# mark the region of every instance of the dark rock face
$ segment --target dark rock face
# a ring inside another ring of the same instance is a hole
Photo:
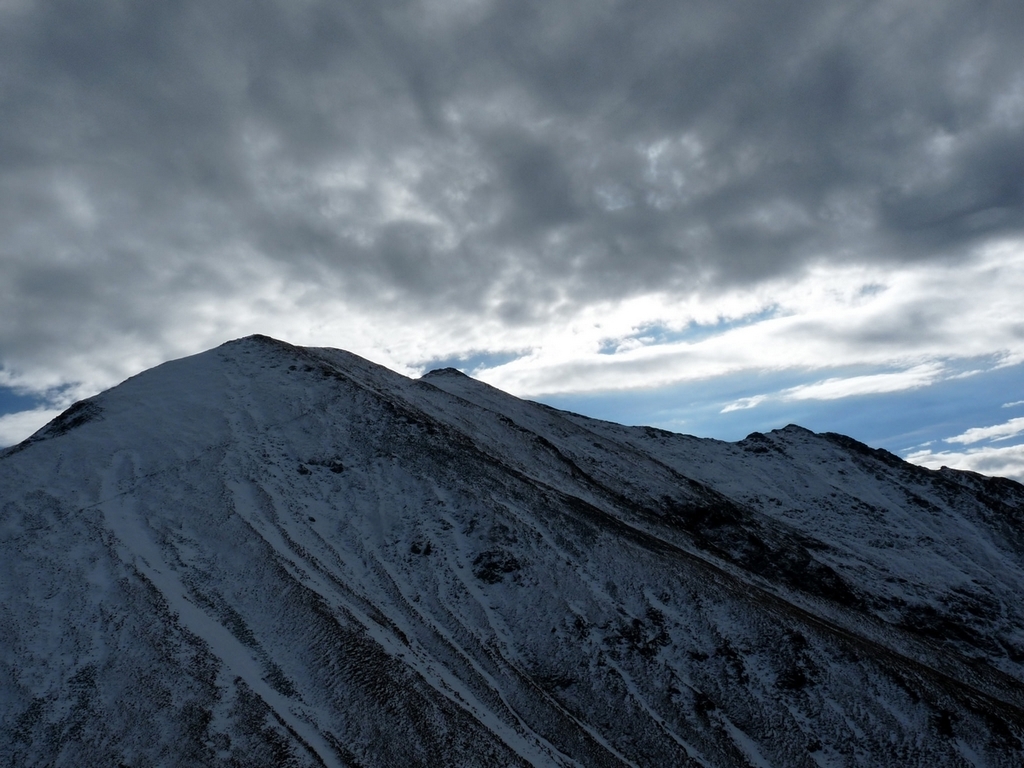
[[[16,453],[39,441],[63,435],[91,421],[102,418],[102,408],[96,401],[94,397],[86,400],[76,402],[24,442],[6,449],[0,450],[0,457]]]
[[[601,422],[521,401],[448,369],[411,381],[342,351],[300,348],[254,336],[146,373],[73,408],[0,460],[0,765],[567,765],[606,766],[1022,765],[1024,754],[1024,487],[1010,481],[948,470],[930,472],[840,435],[816,435],[793,425],[732,444]]]

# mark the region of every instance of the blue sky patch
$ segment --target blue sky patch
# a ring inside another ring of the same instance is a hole
[[[769,397],[754,407],[722,413],[723,405],[740,399],[776,393],[809,382],[807,372],[755,375],[745,374],[653,389],[578,395],[558,395],[538,398],[547,404],[598,418],[634,425],[650,425],[693,435],[735,441],[754,431],[768,431],[793,422],[817,432],[833,431],[849,435],[863,442],[904,455],[920,445],[961,434],[969,428],[999,424],[1024,413],[1024,404],[1007,408],[1002,406],[1024,398],[1024,364],[984,371],[968,377],[947,379],[913,390],[852,396],[833,400],[786,400]],[[859,368],[814,373],[813,380],[879,372]]]
[[[44,401],[41,397],[22,394],[13,389],[8,387],[0,386],[0,416],[8,414],[31,410],[43,405]]]

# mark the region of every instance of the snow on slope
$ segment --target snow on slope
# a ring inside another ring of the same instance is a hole
[[[150,371],[76,407],[0,458],[0,760],[10,765],[774,765],[1020,765],[1024,754],[1022,598],[1024,487],[967,473],[924,471],[850,440],[791,427],[731,444],[600,422],[516,399],[448,369],[412,381],[340,350],[298,348],[252,336]]]

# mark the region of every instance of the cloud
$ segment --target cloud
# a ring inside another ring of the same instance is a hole
[[[971,428],[959,435],[944,439],[948,443],[958,443],[967,445],[987,440],[998,441],[1012,438],[1024,433],[1024,417],[1010,420],[1002,424],[986,427]]]
[[[727,405],[721,409],[720,413],[729,413],[734,411],[751,409],[770,398],[766,395],[758,395],[754,396],[741,398]]]
[[[983,474],[1007,477],[1024,483],[1024,444],[996,447],[988,446],[959,452],[951,451],[930,452],[926,450],[909,454],[906,458],[910,462],[934,469],[946,466],[978,472]]]
[[[904,371],[830,379],[789,389],[782,393],[782,398],[788,400],[829,400],[861,395],[888,393],[920,388],[932,384],[941,376],[943,369],[941,365],[933,364],[924,364]]]
[[[63,1],[0,6],[0,363],[10,382],[37,392],[68,384],[81,397],[154,363],[257,330],[302,343],[341,345],[409,373],[427,360],[479,350],[522,349],[530,352],[485,374],[520,393],[647,386],[763,367],[814,370],[855,363],[910,370],[938,356],[1019,355],[1022,330],[1003,314],[1018,278],[989,286],[999,269],[985,250],[1024,237],[1024,69],[1019,54],[1024,16],[1012,3],[979,10],[965,0],[939,0],[922,9],[897,2],[822,4],[802,0],[742,9],[714,2],[497,3],[480,0],[373,2],[136,3]],[[644,328],[659,324],[673,332],[756,316],[778,306],[772,317],[714,335],[714,342],[642,343]],[[598,356],[610,340],[624,343],[622,354]]]
[[[785,389],[773,395],[760,395],[742,398],[722,408],[721,413],[752,408],[768,400],[773,399],[786,402],[806,400],[835,400],[857,396],[898,392],[929,386],[942,377],[943,368],[940,364],[930,363],[917,366],[904,371],[832,378]]]
[[[4,415],[0,416],[0,448],[15,444],[28,437],[47,423],[60,414],[60,410],[40,408],[33,410]]]
[[[944,438],[941,442],[951,445],[972,446],[967,448],[936,450],[931,447],[934,443],[921,446],[919,450],[909,452],[905,459],[914,463],[933,468],[947,466],[975,471],[985,474],[1005,476],[1024,482],[1024,443],[1008,445],[996,445],[1014,439],[1019,440],[1024,433],[1024,418],[1015,418],[996,425],[970,428],[957,435]]]
[[[651,387],[745,373],[753,378],[765,372],[798,372],[811,382],[798,388],[759,393],[765,398],[801,399],[901,391],[958,376],[966,362],[971,369],[986,369],[1022,360],[1024,337],[1016,320],[1019,291],[1024,291],[1024,243],[1012,243],[981,250],[955,265],[903,265],[886,269],[859,267],[816,267],[795,280],[766,281],[753,288],[728,291],[714,297],[653,294],[635,302],[596,305],[572,317],[570,327],[557,327],[533,336],[533,353],[479,374],[490,383],[514,392],[534,395]],[[637,317],[656,318],[671,332],[652,336]]]

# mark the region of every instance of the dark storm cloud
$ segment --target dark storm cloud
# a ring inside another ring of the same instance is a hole
[[[1018,2],[514,2],[97,2],[0,4],[0,289],[6,317],[0,339],[4,353],[54,341],[55,329],[113,324],[154,339],[179,307],[247,291],[260,274],[238,268],[256,256],[293,282],[335,280],[341,297],[356,303],[385,294],[407,306],[444,304],[527,323],[555,305],[664,289],[713,289],[788,274],[813,261],[949,259],[980,242],[1024,229],[1024,7]]]

